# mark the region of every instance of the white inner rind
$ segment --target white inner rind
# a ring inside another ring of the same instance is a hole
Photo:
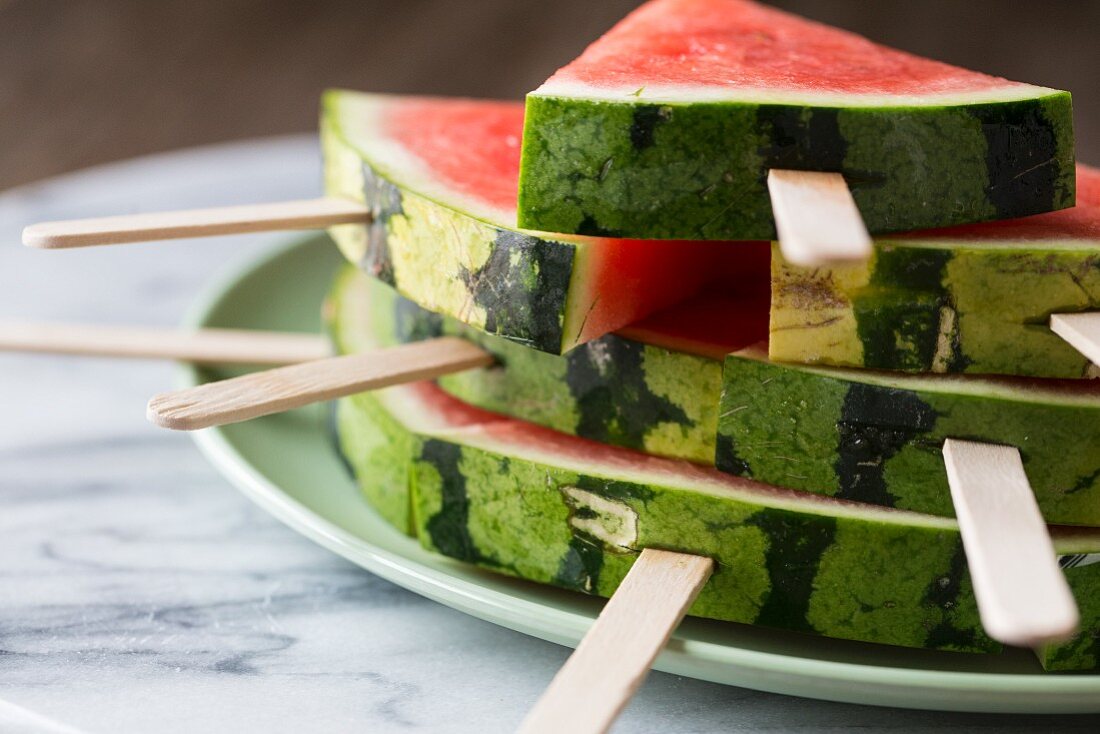
[[[1051,239],[1040,236],[1021,236],[1013,235],[997,239],[984,238],[980,235],[965,234],[936,236],[932,235],[922,239],[901,239],[885,237],[875,239],[876,244],[883,248],[894,247],[949,250],[956,251],[961,249],[1010,251],[1014,250],[1035,251],[1033,250],[1076,252],[1081,251],[1100,251],[1100,219],[1097,220],[1098,234],[1097,239],[1081,238]]]
[[[1100,406],[1100,390],[1091,390],[1087,380],[1067,380],[1064,387],[1046,384],[1037,379],[955,374],[930,374],[876,371],[872,369],[833,366],[821,367],[810,364],[776,363],[785,368],[836,380],[844,380],[894,389],[942,394],[973,395],[1020,403],[1051,404],[1073,406]],[[755,345],[734,353],[735,357],[761,362],[769,362],[766,347]]]
[[[573,99],[580,99],[603,102],[636,104],[645,103],[687,104],[691,103],[780,104],[805,106],[851,108],[873,107],[886,109],[895,108],[956,106],[1029,100],[1065,94],[1060,90],[1012,82],[999,86],[967,92],[930,92],[919,94],[896,94],[770,89],[739,88],[734,84],[727,86],[705,85],[694,86],[668,85],[648,85],[641,81],[630,85],[599,86],[576,81],[557,80],[552,78],[531,93],[527,97]]]

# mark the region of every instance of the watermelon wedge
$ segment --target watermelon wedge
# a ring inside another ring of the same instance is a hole
[[[663,459],[578,438],[469,407],[428,383],[357,395],[339,402],[337,417],[341,446],[369,502],[390,522],[436,552],[499,572],[590,594],[611,595],[643,546],[653,546],[709,555],[718,561],[718,569],[690,612],[695,615],[856,640],[957,651],[993,651],[998,647],[981,632],[956,526],[952,520],[779,489],[685,462]],[[1059,554],[1088,557],[1100,550],[1100,530],[1054,530]],[[1050,649],[1045,658],[1063,668],[1096,665],[1085,642],[1098,626],[1091,616],[1076,647]],[[342,352],[377,345],[371,332],[336,319],[331,328]],[[1100,577],[1100,564],[1082,564],[1066,568],[1071,588],[1094,589]]]
[[[934,230],[877,239],[872,259],[862,264],[839,267],[800,268],[784,261],[777,247],[774,251],[770,354],[774,360],[910,371],[989,373],[1071,378],[1097,376],[1091,362],[1048,329],[1050,314],[1100,310],[1100,170],[1080,165],[1077,171],[1077,205],[1072,209],[1016,220]]]
[[[879,46],[861,37],[746,0],[652,0],[637,9],[527,97],[519,203],[519,226],[561,232],[654,238],[771,239],[775,236],[765,178],[770,167],[843,172],[872,234],[1021,216],[1068,207],[1074,202],[1072,105],[1069,93],[1004,80]]]
[[[754,344],[766,334],[767,294],[707,294],[558,357],[477,332],[425,310],[350,267],[337,279],[329,306],[347,349],[371,334],[374,343],[390,345],[449,333],[473,339],[498,357],[499,366],[452,375],[439,381],[444,390],[469,404],[571,434],[664,457],[684,459],[773,484],[809,492],[945,516],[954,515],[940,449],[947,436],[1018,446],[1038,501],[1049,522],[1100,526],[1100,383],[884,373],[768,362],[764,346]]]
[[[474,327],[544,351],[559,353],[625,325],[697,292],[705,282],[719,278],[737,281],[737,262],[722,242],[642,242],[622,239],[540,234],[515,229],[515,202],[523,108],[517,103],[372,95],[332,90],[324,96],[321,126],[327,193],[369,203],[375,218],[373,224],[336,226],[330,231],[348,258],[426,308],[448,315]]]

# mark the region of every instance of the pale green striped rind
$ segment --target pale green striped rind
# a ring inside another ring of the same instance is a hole
[[[440,203],[395,180],[395,173],[354,145],[345,125],[359,125],[361,135],[382,134],[373,118],[384,103],[370,96],[331,90],[323,99],[320,127],[327,194],[366,203],[374,217],[370,225],[339,225],[329,231],[347,258],[371,275],[391,284],[403,294],[434,311],[450,315],[479,330],[500,335],[541,350],[558,353],[572,346],[577,336],[577,323],[589,306],[573,283],[579,243],[557,241],[501,227]],[[411,161],[404,176],[416,178]]]
[[[1100,253],[1094,243],[1044,241],[980,243],[966,240],[917,241],[899,238],[878,240],[871,260],[857,265],[807,268],[788,264],[774,246],[770,354],[777,361],[922,372],[960,372],[1070,378],[1094,376],[1089,360],[1047,328],[1051,314],[1100,310]]]
[[[414,432],[388,409],[384,403],[388,390],[364,393],[339,401],[336,407],[336,427],[341,451],[357,479],[364,495],[377,512],[389,523],[408,534],[414,534],[408,480],[410,457],[415,455],[418,440]],[[356,286],[363,277],[355,268],[348,267],[338,275],[325,305],[324,321],[337,354],[352,354],[379,347],[385,338],[384,323],[379,319],[375,319],[362,290]]]
[[[954,529],[883,522],[873,518],[832,517],[820,507],[801,512],[775,509],[762,502],[698,492],[657,481],[644,483],[601,472],[590,474],[447,440],[427,440],[414,467],[414,499],[421,540],[431,549],[515,576],[605,596],[615,589],[642,547],[658,547],[714,557],[720,566],[692,609],[692,614],[845,638],[942,649],[985,650],[995,646],[979,631],[964,572],[953,559],[962,552]],[[938,597],[941,586],[952,591]]]

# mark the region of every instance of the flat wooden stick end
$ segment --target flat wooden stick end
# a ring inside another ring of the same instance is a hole
[[[57,236],[49,231],[49,229],[41,224],[33,224],[24,228],[22,235],[22,242],[24,246],[36,249],[62,249],[69,246],[65,238]]]

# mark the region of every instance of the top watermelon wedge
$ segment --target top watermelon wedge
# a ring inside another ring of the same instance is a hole
[[[1074,154],[1070,95],[1066,92],[1009,81],[885,48],[864,38],[745,0],[651,0],[627,17],[527,97],[519,202],[519,226],[550,231],[651,238],[770,239],[775,235],[765,180],[770,167],[843,172],[872,234],[1015,217],[1063,208],[1074,204]]]
[[[620,328],[698,292],[710,280],[736,281],[741,276],[737,252],[720,242],[648,241],[525,232],[514,227],[523,107],[520,103],[379,95],[330,90],[323,99],[321,129],[327,193],[368,203],[375,217],[372,225],[339,225],[329,230],[348,258],[425,308],[454,317],[469,325],[543,351],[559,353]]]

